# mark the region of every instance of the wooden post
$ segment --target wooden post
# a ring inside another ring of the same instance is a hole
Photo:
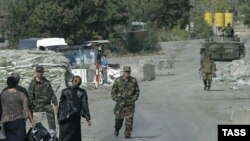
[[[100,78],[99,74],[99,70],[100,64],[98,63],[96,63],[96,80],[95,78],[96,82],[96,88],[98,88],[99,84],[99,76]]]

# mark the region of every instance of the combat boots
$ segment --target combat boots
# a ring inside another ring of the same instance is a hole
[[[116,119],[115,122],[115,130],[114,135],[116,138],[119,134],[119,130],[121,129],[123,123],[123,119]]]
[[[130,139],[130,136],[125,136],[125,139]]]
[[[205,80],[203,80],[204,84],[204,90],[208,89],[207,88],[207,81]]]
[[[208,87],[204,86],[204,90],[208,89],[206,88]]]
[[[130,138],[130,134],[125,133],[127,134],[125,134],[125,139],[129,139]]]
[[[210,91],[211,84],[211,80],[208,80],[208,91]]]
[[[208,86],[207,90],[210,91],[210,86]]]
[[[117,130],[115,130],[114,135],[116,137],[118,137],[119,133],[119,131]]]

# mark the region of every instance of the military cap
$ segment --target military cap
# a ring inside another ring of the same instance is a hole
[[[36,67],[36,71],[39,72],[44,72],[44,67],[40,65]]]
[[[124,66],[123,69],[124,72],[131,72],[131,67],[129,66]]]

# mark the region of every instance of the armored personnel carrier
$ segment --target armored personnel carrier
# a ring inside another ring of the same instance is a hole
[[[201,63],[207,54],[210,54],[212,59],[215,61],[230,61],[243,58],[245,57],[245,49],[244,42],[241,42],[239,37],[238,36],[228,37],[220,35],[211,35],[210,37],[203,42],[202,41],[202,46],[200,50],[201,59]]]

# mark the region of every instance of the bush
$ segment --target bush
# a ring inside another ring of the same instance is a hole
[[[176,41],[185,40],[189,38],[189,36],[188,32],[177,27],[174,27],[174,28],[168,31],[163,29],[160,29],[157,31],[158,39],[159,42],[168,41]]]
[[[153,29],[148,29],[148,36],[144,39],[143,44],[143,51],[150,52],[154,51],[158,51],[159,49],[157,46],[157,37],[156,32],[153,31]]]
[[[208,32],[210,28],[202,18],[203,17],[198,17],[194,22],[194,30],[191,35],[192,38],[199,38],[197,39],[208,37]]]

